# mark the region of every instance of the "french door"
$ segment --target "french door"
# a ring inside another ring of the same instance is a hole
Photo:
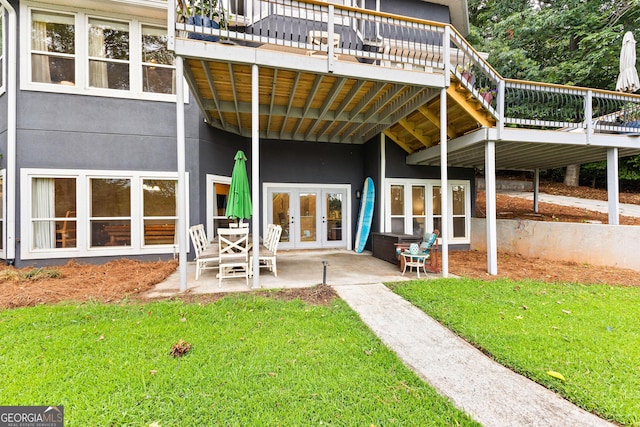
[[[267,187],[266,210],[267,222],[281,225],[283,229],[279,247],[285,249],[302,248],[348,248],[348,242],[350,222],[347,214],[349,201],[347,197],[349,193],[349,186],[327,186],[279,187]]]

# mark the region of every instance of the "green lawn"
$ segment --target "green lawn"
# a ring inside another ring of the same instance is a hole
[[[553,390],[585,409],[624,425],[640,426],[640,288],[632,288],[571,284],[551,284],[528,281],[499,280],[490,282],[466,279],[436,279],[438,280],[405,282],[390,285],[393,290],[472,343],[488,352],[499,362]],[[564,377],[564,381],[548,373],[558,372]]]
[[[207,305],[172,302],[105,304],[68,304],[0,311],[0,405],[64,405],[66,426],[148,426],[153,423],[162,426],[228,425],[233,426],[267,425],[276,426],[327,425],[362,426],[417,425],[426,426],[477,425],[436,393],[403,365],[361,322],[344,302],[337,300],[329,306],[310,306],[299,301],[285,302],[249,295],[235,295]],[[178,360],[169,354],[172,346],[181,339],[191,343],[191,350]]]

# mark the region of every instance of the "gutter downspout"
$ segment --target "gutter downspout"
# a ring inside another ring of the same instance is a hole
[[[6,252],[7,264],[11,265],[15,264],[16,250],[16,187],[17,179],[16,156],[17,112],[17,42],[18,32],[16,11],[7,0],[0,0],[0,4],[7,10],[9,17],[9,31],[4,32],[8,37],[7,50],[7,120],[6,178],[6,209],[5,213],[6,233]]]

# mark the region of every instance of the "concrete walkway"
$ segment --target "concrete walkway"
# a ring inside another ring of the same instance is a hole
[[[486,427],[539,426],[567,427],[614,426],[609,423],[581,409],[541,386],[511,371],[487,357],[483,353],[459,338],[411,304],[392,292],[382,283],[366,285],[345,285],[333,286],[339,296],[349,304],[376,335],[420,376],[434,387],[442,395],[447,397],[459,408]]]

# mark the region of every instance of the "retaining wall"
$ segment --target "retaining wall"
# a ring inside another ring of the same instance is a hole
[[[497,239],[498,251],[519,254],[528,257],[536,257],[544,259],[571,261],[582,263],[628,268],[640,271],[640,226],[533,221],[527,220],[497,220]],[[486,219],[471,218],[471,250],[486,250]]]

